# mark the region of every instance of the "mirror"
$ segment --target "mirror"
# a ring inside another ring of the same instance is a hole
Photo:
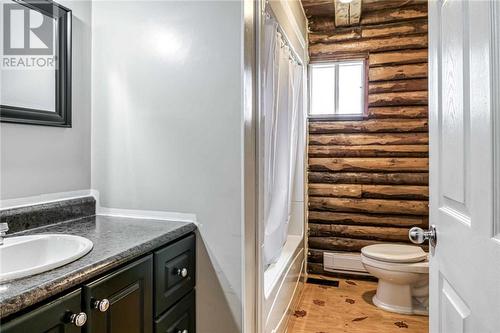
[[[2,21],[0,34],[3,38],[2,60],[0,70],[0,121],[7,122],[66,127],[71,127],[71,11],[64,7],[49,0],[2,0],[0,14]]]

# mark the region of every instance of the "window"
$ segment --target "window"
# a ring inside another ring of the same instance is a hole
[[[351,60],[345,61],[309,64],[310,112],[310,116],[314,117],[335,116],[341,117],[348,116],[363,115],[365,107],[365,65],[364,60]]]

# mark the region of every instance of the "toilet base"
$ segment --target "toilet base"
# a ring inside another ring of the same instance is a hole
[[[386,311],[402,314],[413,315],[417,315],[428,316],[428,309],[421,305],[416,302],[414,302],[414,306],[411,308],[398,307],[393,305],[388,305],[382,302],[377,299],[376,295],[374,295],[372,299],[373,303],[378,307]]]
[[[410,285],[404,285],[391,283],[383,280],[379,280],[376,295],[373,296],[372,300],[375,305],[380,308],[387,311],[396,313],[412,315],[428,315],[428,308],[414,297],[412,295],[412,289]]]

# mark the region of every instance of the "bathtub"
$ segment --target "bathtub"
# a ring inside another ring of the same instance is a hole
[[[264,274],[264,294],[262,306],[264,333],[280,333],[285,331],[288,320],[293,311],[296,300],[300,293],[303,286],[304,264],[305,259],[304,250],[303,236],[293,235],[288,235],[287,240],[278,261],[267,268]]]

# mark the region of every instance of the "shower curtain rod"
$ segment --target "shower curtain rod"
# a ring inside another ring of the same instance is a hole
[[[268,15],[274,19],[275,19],[278,24],[277,25],[278,32],[281,34],[281,38],[285,45],[289,48],[291,56],[292,56],[293,60],[295,60],[299,66],[303,66],[303,63],[301,59],[291,43],[286,33],[279,23],[273,10],[270,5],[268,0],[266,0],[264,12],[264,15]]]

